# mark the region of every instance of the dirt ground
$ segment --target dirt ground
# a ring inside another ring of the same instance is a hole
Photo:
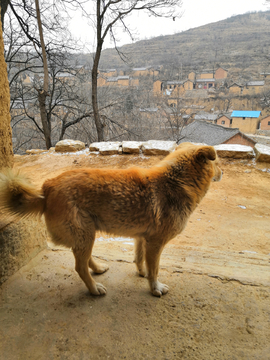
[[[55,248],[52,244],[2,285],[0,305],[0,359],[75,359],[186,359],[191,360],[270,359],[270,168],[270,164],[257,164],[253,161],[222,160],[220,165],[225,173],[221,182],[212,184],[211,189],[191,217],[186,230],[166,246],[161,259],[159,279],[170,287],[169,293],[160,298],[153,297],[149,292],[147,280],[137,276],[133,262],[133,244],[131,239],[114,238],[98,235],[93,253],[101,261],[107,262],[110,268],[105,274],[93,276],[107,287],[107,295],[102,297],[92,297],[74,270],[74,260],[72,252],[68,249]],[[54,177],[67,169],[85,167],[128,167],[134,165],[149,167],[162,158],[157,156],[127,155],[103,156],[95,154],[68,155],[46,154],[16,157],[15,167],[25,172],[34,183],[41,185],[46,178]]]

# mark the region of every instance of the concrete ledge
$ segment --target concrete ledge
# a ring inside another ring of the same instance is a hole
[[[216,150],[219,157],[224,158],[245,159],[249,159],[254,158],[255,155],[253,150],[252,147],[243,145],[226,144],[223,144],[214,146]]]
[[[256,144],[254,148],[256,156],[256,161],[261,162],[265,162],[270,163],[270,147],[265,145],[260,144]]]
[[[1,223],[2,227],[0,230],[0,285],[4,282],[12,275],[27,263],[41,251],[47,247],[47,242],[46,240],[48,236],[44,221],[36,219],[25,219],[17,222],[8,223],[3,221]]]

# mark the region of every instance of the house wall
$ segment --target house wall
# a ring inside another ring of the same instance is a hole
[[[195,72],[192,72],[188,74],[188,79],[192,81],[193,82],[195,80],[196,76]]]
[[[154,82],[153,87],[153,92],[156,93],[156,94],[161,92],[162,90],[162,81],[158,80]]]
[[[221,68],[218,68],[215,72],[215,79],[223,79],[227,78],[227,71]]]
[[[255,118],[244,118],[246,119],[240,118],[232,118],[232,123],[231,127],[234,128],[239,128],[240,131],[244,133],[248,133],[255,134],[259,124],[259,120]]]
[[[263,86],[249,86],[245,88],[244,87],[242,95],[251,95],[258,94],[262,92],[264,88]]]
[[[105,77],[113,77],[117,76],[117,71],[115,70],[113,71],[106,72],[104,71],[99,71],[100,75],[104,76]]]
[[[253,141],[245,137],[244,137],[239,133],[237,134],[228,140],[223,143],[224,144],[234,144],[241,145],[252,146],[250,147],[254,148],[255,144]]]
[[[184,89],[187,90],[193,90],[193,82],[191,81],[185,81],[184,85]]]
[[[213,73],[201,73],[199,78],[202,79],[208,79],[213,78]]]
[[[261,120],[260,125],[260,130],[270,130],[270,116],[267,116],[267,117]]]
[[[219,125],[226,127],[230,127],[230,119],[225,116],[220,116],[222,117],[218,118],[216,124]]]
[[[177,85],[174,89],[171,94],[171,96],[175,96],[178,97],[178,96],[183,94],[185,91],[185,89],[183,85]]]
[[[232,85],[229,89],[229,93],[238,94],[240,95],[241,93],[241,87],[236,85]]]
[[[117,85],[122,86],[129,86],[129,79],[118,79],[117,84]]]
[[[106,84],[106,79],[102,77],[99,77],[97,80],[97,86],[99,87],[107,85]]]
[[[214,88],[215,86],[215,82],[211,81],[213,82],[209,81],[205,81],[207,82],[197,82],[195,88],[198,89],[205,89]]]

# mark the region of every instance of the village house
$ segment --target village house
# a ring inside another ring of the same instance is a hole
[[[151,67],[142,67],[140,68],[133,68],[132,71],[132,76],[137,77],[142,76],[146,76],[150,75],[154,77],[159,75],[159,70],[155,69]]]
[[[215,78],[217,80],[221,80],[227,78],[228,72],[228,71],[220,67],[215,71],[214,79]]]
[[[212,70],[207,70],[202,72],[196,76],[196,79],[210,79],[214,78],[214,74]]]
[[[200,112],[194,116],[195,121],[196,120],[200,120],[205,121],[211,123],[215,123],[218,117],[218,115],[210,113],[205,112],[201,111],[203,112]]]
[[[221,116],[220,114],[216,121],[216,124],[219,125],[226,127],[230,127],[232,122],[232,121],[230,117],[230,115],[221,114]]]
[[[99,69],[98,71],[99,75],[100,75],[106,78],[112,77],[116,77],[117,76],[117,72],[116,69],[106,69],[108,70]]]
[[[261,111],[233,111],[231,115],[232,121],[231,126],[234,128],[239,128],[240,131],[246,133],[255,134],[257,129],[259,129],[259,117],[261,113]]]
[[[160,80],[156,80],[153,84],[153,90],[154,94],[159,95],[157,94],[161,94],[162,90],[162,86],[163,82]]]
[[[231,93],[235,95],[241,95],[243,91],[243,85],[237,83],[233,83],[233,84],[229,86],[229,93]]]
[[[129,76],[125,75],[127,76],[121,76],[105,78],[106,77],[100,76],[99,75],[98,80],[97,82],[99,87],[104,86],[114,86],[127,87],[132,86],[130,87],[138,86],[139,84],[139,79],[134,79]]]
[[[261,93],[263,91],[265,83],[264,81],[251,81],[247,82],[243,90],[242,94],[245,95],[255,95]]]
[[[195,120],[184,128],[181,132],[181,137],[183,137],[180,142],[189,142],[202,143],[207,144],[212,146],[222,144],[234,144],[245,145],[249,146],[254,147],[256,142],[244,134],[238,129],[232,128],[228,128],[214,124],[199,120]]]
[[[195,89],[207,89],[214,88],[215,86],[215,79],[213,78],[202,78],[200,79],[196,79],[195,84]]]
[[[260,125],[260,130],[270,130],[270,115],[267,116],[262,119],[261,118]]]
[[[68,83],[70,84],[74,84],[76,81],[76,76],[73,74],[69,72],[59,72],[58,74],[57,72],[56,78],[62,82]]]

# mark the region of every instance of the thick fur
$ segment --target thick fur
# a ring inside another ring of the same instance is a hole
[[[183,231],[189,217],[206,193],[212,181],[220,181],[223,172],[218,168],[215,149],[210,146],[200,146],[184,143],[157,165],[147,169],[137,167],[126,169],[94,169],[88,168],[68,171],[52,179],[45,181],[41,190],[37,189],[22,176],[10,171],[0,176],[0,208],[4,211],[20,217],[36,214],[44,214],[47,227],[55,244],[60,244],[72,248],[76,263],[76,270],[88,288],[91,294],[100,295],[107,293],[103,284],[96,283],[89,272],[89,266],[96,273],[104,273],[108,268],[95,262],[92,256],[92,249],[94,244],[96,231],[103,231],[110,234],[135,238],[135,262],[140,276],[146,276],[146,270],[152,295],[159,296],[168,292],[168,287],[158,281],[159,259],[165,244],[175,236]]]

